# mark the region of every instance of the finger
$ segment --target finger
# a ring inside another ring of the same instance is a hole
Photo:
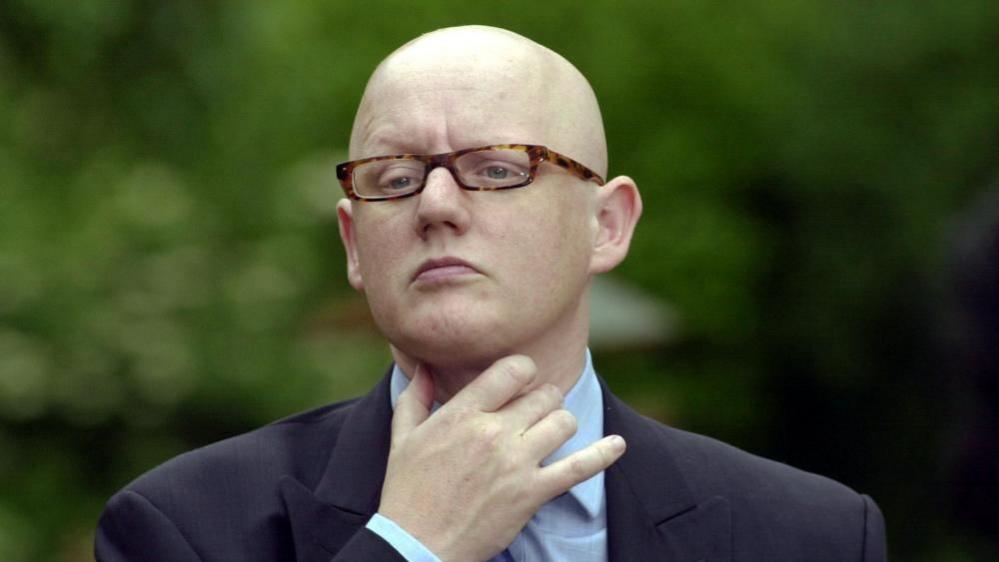
[[[500,412],[512,422],[514,427],[525,431],[533,426],[547,415],[561,406],[563,399],[562,393],[556,386],[549,384],[544,384],[510,401]]]
[[[546,489],[549,498],[554,497],[567,491],[575,485],[588,479],[610,466],[619,459],[624,452],[626,447],[622,437],[614,435],[606,437],[592,444],[586,448],[550,465],[541,468],[540,472],[542,484]]]
[[[559,409],[549,413],[525,432],[523,436],[526,445],[530,448],[531,456],[539,461],[547,457],[573,436],[577,430],[577,420],[568,410]]]
[[[526,356],[520,355],[512,355],[498,360],[453,397],[446,405],[452,407],[468,407],[479,411],[492,412],[498,410],[513,398],[524,388],[533,381],[537,370],[533,360]]]
[[[392,442],[395,443],[404,438],[414,428],[426,420],[429,415],[433,400],[434,390],[434,382],[426,368],[418,364],[415,369],[409,385],[399,396],[396,403],[392,421]]]

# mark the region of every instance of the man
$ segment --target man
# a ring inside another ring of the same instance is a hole
[[[595,375],[586,346],[590,277],[614,268],[625,257],[642,205],[635,182],[622,175],[604,182],[608,157],[595,94],[580,73],[559,55],[509,31],[474,26],[439,30],[407,43],[379,65],[367,85],[350,138],[350,159],[336,170],[348,197],[337,207],[350,284],[366,294],[374,319],[390,344],[395,364],[389,376],[366,397],[308,412],[174,459],[135,481],[111,499],[99,525],[96,549],[100,560],[281,560],[604,561],[609,560],[884,561],[883,519],[872,501],[838,484],[642,418],[610,394]]]

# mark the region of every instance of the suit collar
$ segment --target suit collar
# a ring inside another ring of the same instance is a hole
[[[377,511],[382,484],[385,474],[390,443],[392,410],[389,395],[389,377],[387,373],[371,392],[353,405],[340,430],[339,435],[324,472],[315,490],[315,495],[322,500],[345,510],[365,515],[369,517]]]
[[[731,517],[729,502],[721,497],[699,497],[675,460],[683,453],[671,439],[667,429],[638,414],[613,395],[601,380],[604,394],[604,414],[605,434],[620,434],[627,443],[627,453],[605,472],[607,499],[608,545],[611,562],[636,559],[678,562],[728,562],[731,556]]]
[[[324,469],[314,489],[287,475],[280,481],[280,489],[288,514],[296,549],[297,562],[326,561],[343,547],[377,510],[384,478],[390,441],[391,409],[389,398],[389,380],[387,375],[372,391],[351,406],[338,432],[338,437]],[[329,431],[337,431],[335,425],[331,421]]]

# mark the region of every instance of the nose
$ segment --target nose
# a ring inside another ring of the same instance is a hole
[[[432,170],[426,179],[426,184],[422,192],[417,195],[417,204],[415,224],[418,235],[425,238],[435,231],[451,232],[460,235],[467,231],[470,223],[469,200],[469,192],[460,188],[449,170],[444,167],[437,167]]]

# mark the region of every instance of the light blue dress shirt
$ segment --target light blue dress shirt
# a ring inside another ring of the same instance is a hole
[[[494,558],[492,562],[607,562],[606,506],[604,484],[604,473],[601,472],[543,505],[504,552]],[[564,407],[574,415],[578,423],[577,433],[541,463],[546,465],[564,458],[603,437],[603,402],[601,390],[587,349],[584,370],[576,383],[564,398]],[[402,528],[389,519],[376,513],[368,522],[367,527],[387,541],[410,562],[441,562],[436,556]],[[409,380],[398,367],[394,367],[391,380],[391,400],[394,407],[399,395],[409,385]],[[441,405],[434,403],[434,412]]]

